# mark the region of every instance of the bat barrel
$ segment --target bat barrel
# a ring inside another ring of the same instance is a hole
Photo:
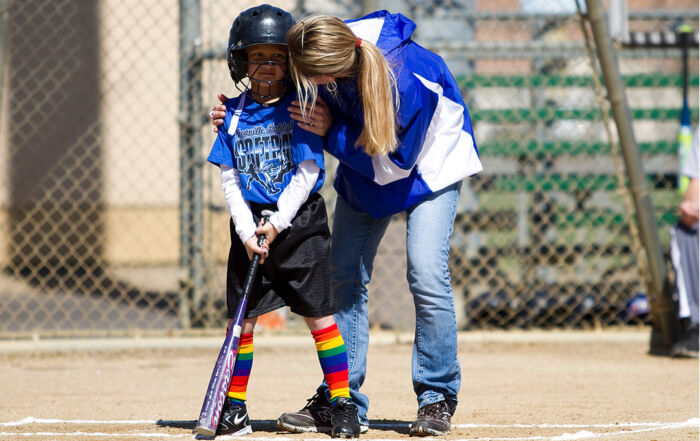
[[[230,329],[222,347],[213,371],[210,380],[195,431],[198,434],[205,436],[214,436],[221,412],[235,364],[237,356],[237,349],[240,337],[240,324]],[[244,310],[247,303],[246,301],[241,301]]]
[[[199,435],[207,437],[212,437],[216,434],[216,430],[215,428],[213,429],[205,425],[197,425],[196,429],[195,427],[195,432]]]

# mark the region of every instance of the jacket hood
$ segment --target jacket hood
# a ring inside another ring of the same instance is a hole
[[[369,14],[359,19],[347,20],[346,22],[353,32],[359,37],[372,43],[385,53],[390,52],[410,40],[412,35],[416,29],[416,25],[413,21],[401,14],[393,14],[385,10],[381,10]]]

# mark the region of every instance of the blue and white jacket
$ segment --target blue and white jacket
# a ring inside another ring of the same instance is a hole
[[[334,185],[339,195],[354,208],[378,218],[388,216],[408,209],[431,194],[482,170],[469,115],[457,84],[442,58],[417,44],[410,39],[416,27],[415,23],[401,14],[391,14],[386,11],[377,11],[362,18],[346,22],[357,36],[376,45],[393,68],[396,77],[400,103],[398,114],[399,145],[396,151],[388,155],[369,156],[355,145],[363,125],[362,105],[355,81],[339,79],[337,92],[331,93],[324,87],[319,87],[319,93],[330,108],[334,121],[325,141],[325,149],[340,161]]]

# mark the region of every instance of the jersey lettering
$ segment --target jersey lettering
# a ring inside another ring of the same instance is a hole
[[[293,122],[281,122],[277,124],[271,123],[265,127],[257,126],[250,129],[236,129],[236,135],[235,150],[236,166],[239,171],[242,181],[248,191],[255,182],[261,186],[268,195],[276,195],[284,189],[284,177],[295,169],[295,165],[292,159],[292,141]]]

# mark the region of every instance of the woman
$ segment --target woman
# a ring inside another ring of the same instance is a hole
[[[368,397],[358,391],[365,378],[369,333],[367,290],[377,249],[393,214],[405,212],[407,221],[407,279],[416,310],[416,324],[412,366],[413,386],[418,400],[418,416],[409,429],[412,436],[443,435],[450,431],[450,418],[456,407],[461,375],[457,354],[457,326],[448,263],[451,236],[462,179],[482,170],[469,116],[456,82],[441,58],[410,40],[416,24],[402,15],[379,11],[357,20],[342,21],[330,16],[313,16],[300,21],[289,30],[286,37],[290,55],[290,72],[300,98],[299,107],[289,109],[303,128],[325,136],[324,148],[339,160],[334,186],[339,196],[336,203],[331,243],[331,284],[338,301],[336,321],[345,340],[348,356],[351,396],[357,405],[363,431],[367,429]],[[283,427],[295,431],[328,431],[326,389],[324,385],[300,412],[283,414],[277,422]],[[212,112],[214,119],[221,114]]]

